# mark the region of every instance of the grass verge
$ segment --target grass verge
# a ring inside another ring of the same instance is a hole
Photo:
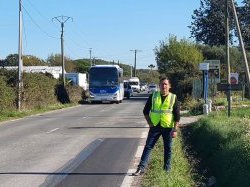
[[[172,168],[171,172],[167,173],[162,169],[163,165],[163,145],[162,140],[159,141],[153,151],[150,163],[148,169],[143,177],[141,186],[145,187],[149,186],[166,187],[179,186],[183,187],[188,186],[208,186],[210,179],[213,179],[214,186],[249,186],[250,182],[250,108],[239,108],[231,110],[231,117],[229,118],[226,111],[214,112],[203,118],[192,125],[184,127],[181,130],[178,137],[174,139],[172,161]]]
[[[143,175],[143,180],[141,186],[146,187],[152,186],[163,187],[187,187],[194,186],[199,185],[197,186],[202,186],[200,182],[201,180],[199,175],[195,173],[190,164],[188,159],[187,159],[185,150],[183,150],[183,144],[181,134],[173,140],[172,159],[172,167],[171,171],[167,173],[163,168],[163,142],[160,138],[152,152],[152,156],[147,170],[144,176]]]
[[[208,116],[202,119],[194,125],[188,127],[184,130],[185,144],[186,146],[190,146],[188,152],[194,157],[200,161],[199,165],[196,169],[207,178],[213,177],[216,181],[216,186],[249,186],[250,182],[250,172],[249,174],[250,166],[250,108],[245,108],[243,109],[233,109],[230,117],[228,117],[226,111],[212,113]]]

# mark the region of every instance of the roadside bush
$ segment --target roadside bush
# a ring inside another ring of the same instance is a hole
[[[7,85],[14,88],[18,83],[18,71],[16,70],[12,70],[0,69],[0,76],[5,77],[5,79],[4,79]]]
[[[57,98],[58,101],[63,104],[70,103],[78,103],[82,102],[84,95],[84,91],[82,87],[73,85],[67,84],[64,86],[60,84],[57,84],[55,88],[55,94]]]
[[[47,73],[46,74],[40,73],[23,73],[23,86],[21,102],[22,110],[38,109],[46,107],[52,105],[60,103],[64,104],[69,103],[79,103],[85,99],[86,99],[87,95],[81,87],[77,86],[67,85],[64,87],[59,84],[58,80],[54,78],[51,74]],[[0,103],[0,111],[6,110],[7,111],[11,111],[16,110],[17,94],[18,76],[16,70],[12,71],[7,70],[3,69],[0,69],[0,96],[1,94]]]
[[[41,73],[24,73],[23,86],[23,109],[41,108],[52,104],[56,104],[57,100],[55,94],[55,87],[57,83],[57,79],[51,78]]]
[[[201,170],[206,172],[206,177],[208,178],[212,176],[216,177],[216,186],[248,186],[250,182],[250,173],[248,172],[250,169],[250,126],[249,128],[250,120],[250,108],[241,109],[233,110],[230,118],[227,117],[225,112],[221,112],[213,113],[207,117],[204,118],[194,125],[188,127],[188,132],[185,137],[187,142],[191,147],[190,151],[195,152],[197,157],[201,159]]]
[[[189,96],[190,97],[186,97],[184,101],[181,105],[182,110],[188,110],[190,114],[194,115],[198,115],[203,113],[203,103],[205,103],[200,100],[195,99]]]
[[[6,77],[0,76],[0,96],[1,94],[0,101],[0,111],[6,110],[10,110],[15,108],[15,99],[16,97],[15,90],[7,85],[6,81]]]
[[[68,93],[65,87],[61,84],[57,84],[55,88],[55,94],[57,98],[57,101],[63,104],[70,103],[70,101]]]
[[[78,103],[83,100],[83,93],[84,91],[82,87],[73,85],[66,85],[66,89],[68,94],[69,100],[72,103]]]

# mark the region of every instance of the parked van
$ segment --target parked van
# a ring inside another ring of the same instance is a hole
[[[140,81],[138,77],[131,77],[128,81],[134,92],[138,92],[139,94],[140,90]]]

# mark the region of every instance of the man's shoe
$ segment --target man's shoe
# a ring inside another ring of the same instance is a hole
[[[137,171],[132,174],[134,176],[138,176],[144,173],[144,170],[143,170],[139,168],[138,167]]]

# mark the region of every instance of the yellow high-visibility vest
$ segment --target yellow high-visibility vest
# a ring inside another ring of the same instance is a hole
[[[165,128],[172,128],[174,127],[173,112],[172,114],[173,109],[173,106],[175,101],[176,95],[172,93],[169,93],[168,95],[162,103],[161,96],[159,91],[155,92],[154,91],[152,98],[152,105],[150,113],[150,117],[151,121],[155,127],[160,121],[160,125]]]

